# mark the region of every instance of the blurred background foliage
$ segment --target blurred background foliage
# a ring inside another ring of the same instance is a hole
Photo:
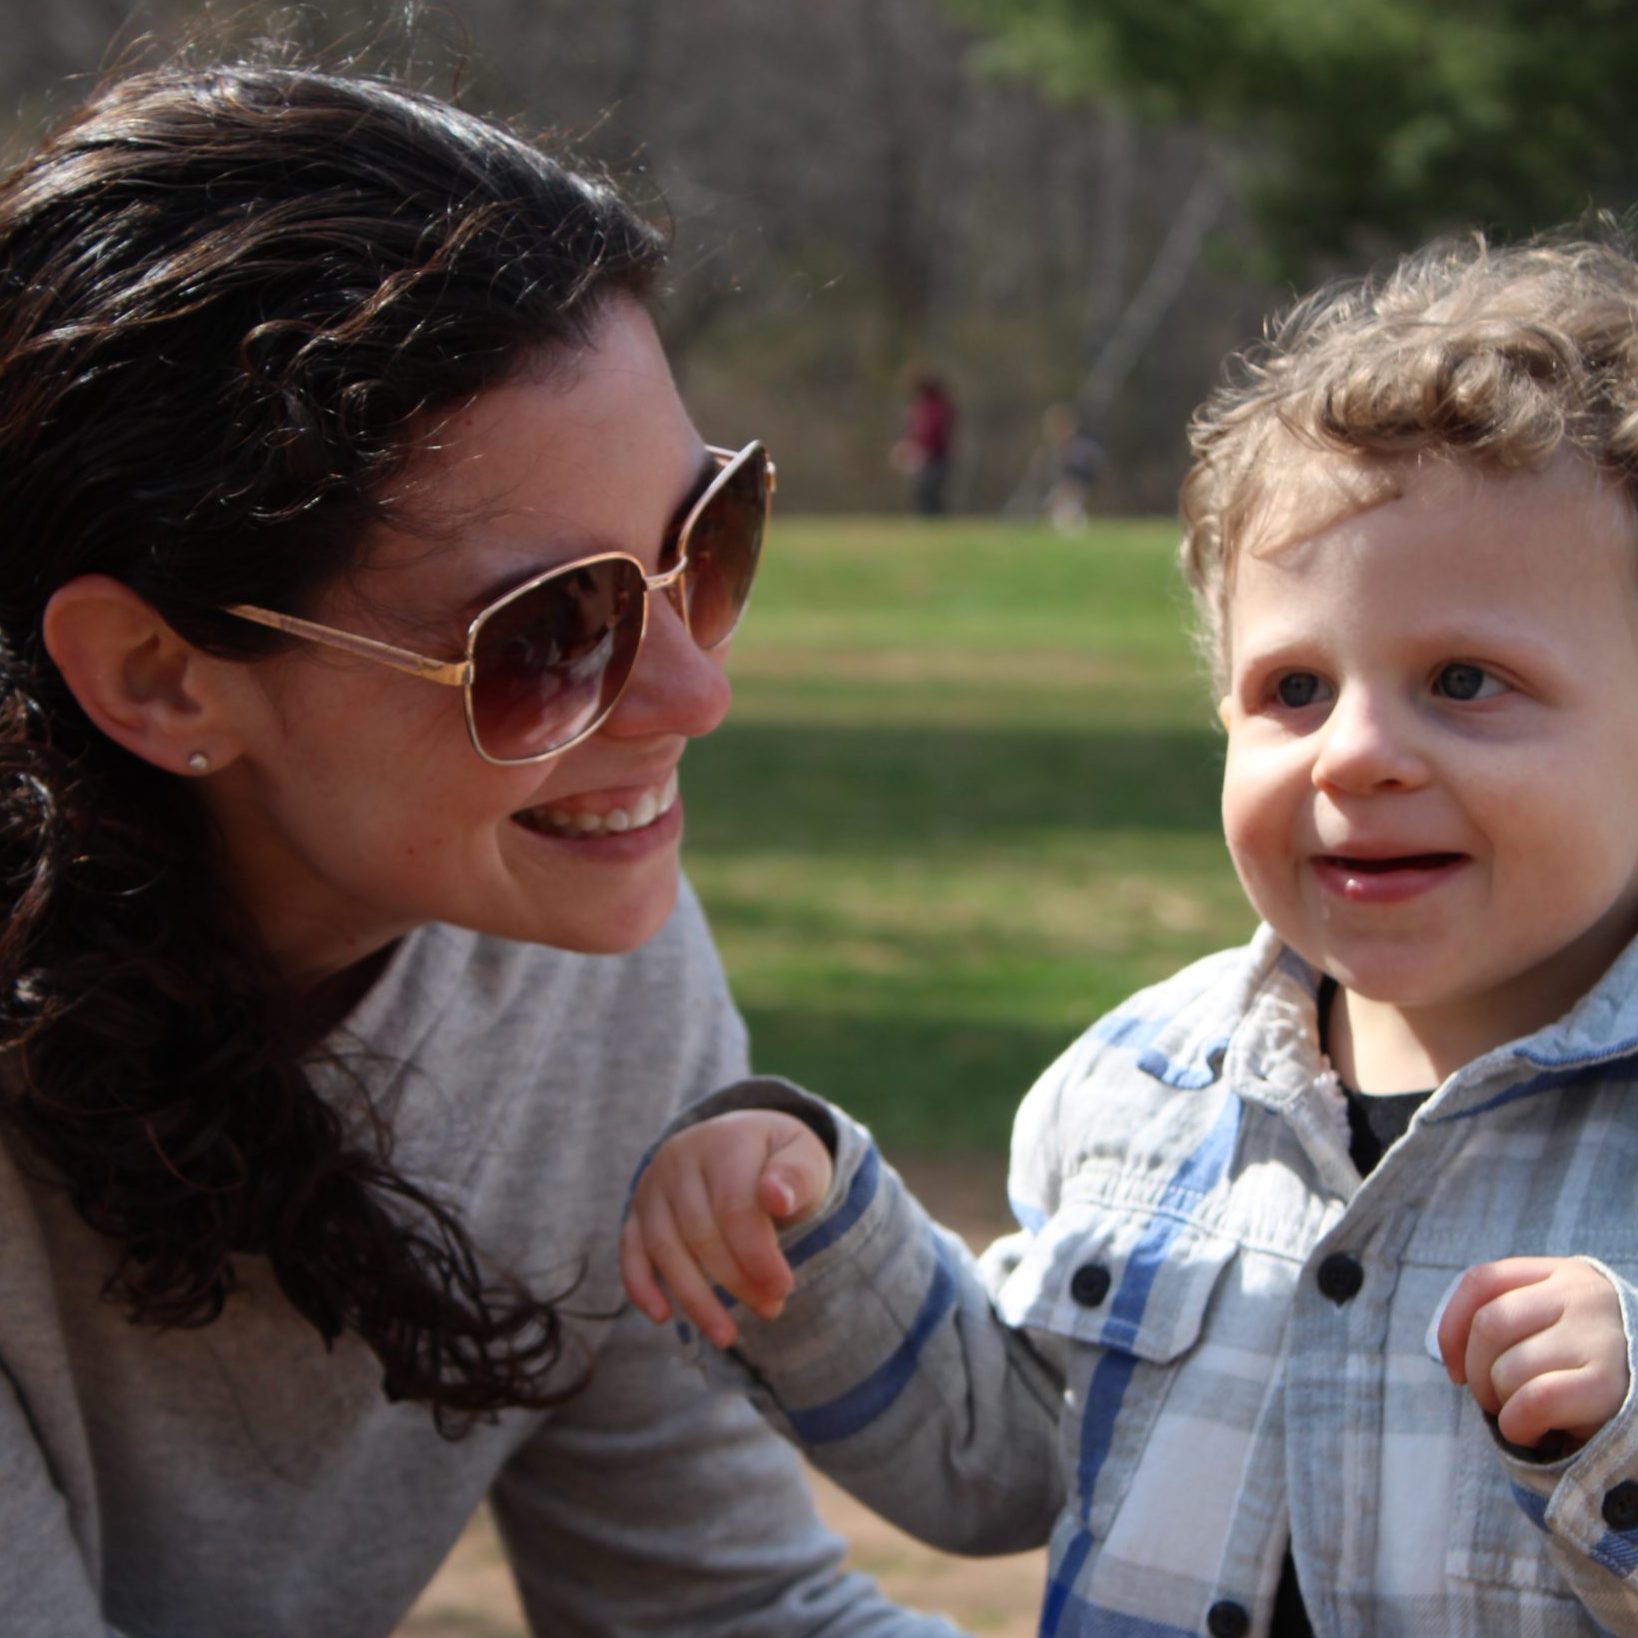
[[[885,457],[900,428],[906,367],[928,362],[948,377],[962,410],[951,500],[960,511],[996,511],[1016,496],[1050,403],[1078,399],[1109,457],[1093,503],[1100,512],[1169,511],[1183,459],[1183,425],[1228,350],[1255,338],[1264,313],[1317,273],[1383,255],[1438,230],[1481,226],[1512,234],[1578,217],[1594,204],[1622,210],[1634,191],[1638,9],[1625,0],[1150,0],[460,0],[438,7],[355,0],[276,8],[169,0],[1,0],[0,112],[13,151],[116,61],[163,54],[191,36],[208,52],[270,34],[335,60],[353,53],[483,109],[566,135],[674,221],[678,244],[667,336],[702,425],[728,443],[759,433],[779,452],[789,510],[867,512],[903,506],[903,481]]]
[[[1638,62],[1638,10],[1625,0],[1349,0],[1194,0],[955,0],[958,11],[996,36],[984,55],[990,67],[1035,81],[1066,102],[1118,101],[1157,124],[1194,121],[1221,141],[1274,262],[1300,279],[1323,253],[1356,258],[1362,247],[1415,241],[1434,231],[1476,227],[1512,236],[1576,218],[1595,207],[1626,209],[1638,180],[1638,111],[1630,92]]]

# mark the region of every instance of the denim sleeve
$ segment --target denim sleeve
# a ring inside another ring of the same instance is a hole
[[[1547,1532],[1554,1560],[1593,1620],[1604,1632],[1638,1638],[1638,1290],[1600,1261],[1588,1259],[1614,1286],[1620,1299],[1628,1352],[1629,1385],[1625,1402],[1602,1430],[1579,1451],[1559,1461],[1537,1463],[1497,1439],[1498,1451],[1516,1500],[1539,1529]]]

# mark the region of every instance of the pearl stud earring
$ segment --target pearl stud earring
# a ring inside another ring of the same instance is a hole
[[[196,773],[203,773],[209,769],[211,760],[209,754],[203,750],[194,750],[187,758],[187,768]]]

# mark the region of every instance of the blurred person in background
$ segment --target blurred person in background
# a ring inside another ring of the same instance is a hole
[[[911,478],[911,510],[923,518],[943,515],[947,508],[947,490],[956,417],[955,401],[943,379],[928,366],[917,364],[907,374],[909,397],[903,435],[891,451],[894,467]]]
[[[1080,533],[1089,523],[1088,501],[1105,465],[1105,451],[1087,429],[1077,408],[1071,403],[1055,403],[1042,413],[1040,439],[1022,479],[1002,510],[1008,516],[1042,518],[1061,534]]]

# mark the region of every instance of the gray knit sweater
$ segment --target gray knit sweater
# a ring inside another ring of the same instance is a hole
[[[374,1356],[350,1338],[328,1353],[252,1258],[239,1268],[244,1287],[212,1326],[164,1333],[133,1325],[98,1293],[112,1257],[56,1192],[29,1182],[0,1150],[0,1634],[10,1638],[352,1638],[390,1634],[486,1495],[492,1500],[536,1635],[710,1635],[714,1638],[934,1638],[952,1628],[887,1606],[867,1580],[838,1573],[839,1546],[815,1520],[793,1458],[740,1401],[711,1395],[644,1320],[622,1310],[615,1242],[625,1191],[643,1149],[678,1106],[744,1071],[744,1038],[697,904],[688,891],[660,937],[628,957],[584,957],[430,926],[406,940],[332,1045],[360,1049],[354,1063],[393,1118],[398,1165],[460,1207],[478,1243],[545,1292],[570,1292],[573,1368],[591,1365],[590,1387],[551,1413],[509,1413],[455,1444],[438,1437],[424,1408],[385,1402]]]

